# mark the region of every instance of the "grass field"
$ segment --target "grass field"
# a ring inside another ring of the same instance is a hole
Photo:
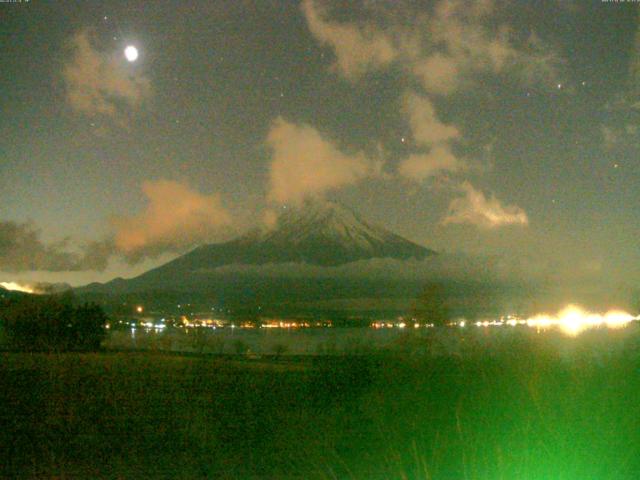
[[[134,352],[83,354],[0,354],[0,476],[20,478],[200,478],[241,479],[263,478],[348,479],[567,479],[632,479],[640,477],[640,355],[634,342],[628,342],[609,356],[595,358],[586,352],[567,361],[541,339],[521,339],[499,349],[458,356],[408,356],[388,355],[264,358],[260,359]]]

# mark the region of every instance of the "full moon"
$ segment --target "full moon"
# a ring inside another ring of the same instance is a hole
[[[138,51],[136,47],[134,46],[130,45],[125,48],[124,53],[124,54],[126,58],[129,62],[134,62],[138,57]]]

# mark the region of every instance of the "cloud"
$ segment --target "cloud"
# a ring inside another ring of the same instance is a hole
[[[0,271],[9,272],[47,271],[52,272],[105,271],[112,258],[120,258],[133,265],[147,258],[156,258],[165,253],[179,253],[195,245],[219,239],[232,222],[230,213],[224,208],[218,195],[204,195],[192,190],[187,185],[174,181],[160,180],[143,182],[142,189],[148,201],[145,209],[136,215],[114,217],[110,223],[111,231],[101,239],[88,242],[73,248],[69,239],[46,244],[40,239],[40,233],[31,223],[0,222]]]
[[[328,191],[351,185],[367,177],[375,174],[377,170],[375,163],[366,158],[362,152],[350,155],[343,153],[315,129],[307,125],[298,125],[288,122],[280,117],[274,121],[267,137],[267,143],[272,151],[272,162],[270,166],[268,200],[282,203],[302,201],[305,197],[321,195]]]
[[[204,195],[192,189],[187,185],[173,180],[145,181],[142,186],[143,193],[147,198],[147,207],[136,215],[113,218],[112,223],[115,231],[113,241],[115,250],[124,256],[130,263],[134,263],[146,257],[154,258],[165,252],[180,252],[190,247],[219,238],[232,222],[231,215],[222,204],[219,195]]]
[[[346,22],[331,21],[317,0],[305,0],[301,7],[311,33],[321,44],[333,48],[337,60],[331,69],[353,82],[368,72],[385,69],[395,63],[411,78],[418,80],[428,94],[449,95],[466,86],[472,85],[474,76],[488,72],[496,74],[511,74],[513,78],[528,84],[535,82],[554,83],[562,62],[560,55],[532,32],[523,43],[510,26],[495,21],[499,13],[493,1],[481,0],[474,1],[442,0],[436,3],[430,16],[417,11],[410,20],[397,21],[391,9],[375,8],[376,21]]]
[[[315,38],[323,45],[328,45],[334,49],[336,56],[336,63],[333,68],[345,77],[353,80],[370,70],[374,70],[390,63],[395,59],[397,52],[388,36],[371,26],[359,26],[354,24],[331,22],[325,20],[323,10],[317,6],[313,0],[304,0],[301,5],[302,10],[307,21],[309,29]]]
[[[198,273],[219,275],[223,278],[233,275],[246,275],[250,277],[296,278],[305,279],[341,278],[352,280],[362,279],[391,281],[396,280],[406,280],[415,282],[452,280],[464,282],[470,279],[479,283],[504,282],[519,282],[525,280],[541,280],[547,278],[549,271],[557,272],[557,264],[546,264],[538,259],[523,257],[514,258],[502,255],[473,255],[460,252],[454,253],[443,252],[420,259],[375,258],[364,260],[359,260],[336,266],[324,266],[293,262],[256,265],[233,264],[211,268],[203,267]]]
[[[446,54],[436,52],[414,63],[410,68],[412,72],[420,81],[424,89],[428,92],[441,95],[447,95],[452,93],[458,89],[459,85],[459,73],[460,68],[456,59]]]
[[[640,123],[638,119],[638,113],[640,109],[640,25],[636,30],[634,46],[631,50],[628,65],[628,72],[626,80],[626,87],[607,102],[604,107],[605,116],[599,127],[604,149],[609,151],[632,147],[637,148],[640,129]]]
[[[461,134],[457,127],[443,123],[438,119],[432,102],[428,97],[411,92],[404,94],[402,109],[407,118],[414,140],[421,150],[428,149],[428,152],[421,151],[412,154],[401,161],[398,167],[398,172],[401,177],[418,182],[421,182],[428,178],[436,176],[446,172],[461,172],[467,168],[466,162],[456,157],[451,149],[451,142],[460,138]]]
[[[416,9],[412,14],[400,13],[390,4],[366,1],[362,7],[367,17],[356,21],[335,20],[323,0],[303,0],[302,10],[310,32],[320,44],[332,48],[336,57],[332,70],[350,81],[355,81],[370,72],[394,69],[412,89],[402,96],[402,111],[410,127],[416,147],[398,166],[398,173],[402,178],[419,181],[448,172],[462,172],[467,166],[467,162],[457,158],[452,151],[452,143],[462,141],[462,134],[456,125],[444,123],[440,119],[433,103],[434,97],[446,97],[475,86],[488,74],[509,76],[512,80],[529,86],[537,83],[556,84],[563,63],[559,54],[533,32],[515,32],[512,27],[501,20],[504,16],[493,0],[438,0],[429,13]]]
[[[503,206],[495,196],[488,198],[480,191],[475,189],[469,182],[464,182],[459,188],[464,192],[464,196],[455,199],[450,203],[448,212],[446,216],[442,221],[443,224],[470,224],[485,228],[493,228],[508,225],[528,225],[528,217],[525,211],[521,208],[515,205],[509,206]]]
[[[109,255],[107,242],[93,242],[81,248],[80,252],[71,250],[68,239],[46,245],[40,238],[40,232],[30,223],[18,223],[10,221],[0,222],[0,271],[11,272],[36,271],[50,271],[59,272],[64,271],[103,270],[106,266]]]
[[[437,118],[434,106],[429,98],[413,93],[408,93],[404,95],[403,104],[403,112],[407,115],[410,127],[414,138],[419,145],[424,146],[428,146],[460,138],[460,132],[455,126],[444,124]]]
[[[399,174],[404,178],[420,182],[445,172],[459,172],[465,170],[467,167],[466,163],[455,156],[446,145],[441,145],[432,149],[429,153],[423,154],[413,154],[401,162],[398,169]]]
[[[65,82],[67,99],[72,109],[89,116],[96,116],[101,115],[109,117],[118,123],[123,123],[127,113],[140,106],[144,99],[149,96],[151,90],[149,80],[116,54],[109,55],[95,47],[95,36],[92,31],[84,29],[78,32],[69,40],[70,56],[68,61],[63,67],[62,75]]]

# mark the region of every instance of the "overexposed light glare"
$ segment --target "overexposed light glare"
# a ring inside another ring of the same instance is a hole
[[[507,325],[513,327],[520,325],[534,328],[539,331],[555,328],[570,336],[576,336],[588,329],[601,328],[617,329],[627,327],[631,322],[640,320],[640,316],[634,316],[622,310],[610,310],[603,314],[588,312],[576,305],[570,304],[554,315],[540,314],[527,318],[510,315],[496,320],[486,320],[473,322],[478,327],[500,326]],[[454,323],[463,328],[467,323],[463,318]]]
[[[621,328],[625,327],[628,323],[632,321],[637,320],[637,317],[634,317],[628,313],[623,311],[616,310],[612,310],[605,314],[604,320],[608,328]]]
[[[526,320],[528,326],[544,330],[553,327],[557,327],[564,333],[571,336],[575,336],[588,329],[601,327],[616,328],[622,328],[627,326],[631,322],[639,319],[626,312],[618,310],[611,310],[604,314],[590,313],[575,305],[568,305],[555,316],[543,315],[536,316]]]
[[[17,291],[28,293],[34,293],[34,289],[32,288],[28,285],[19,284],[15,282],[0,282],[0,286],[1,286],[8,290]]]
[[[124,53],[124,54],[126,58],[129,62],[133,62],[137,60],[138,56],[138,51],[136,47],[132,45],[130,45],[125,48]]]

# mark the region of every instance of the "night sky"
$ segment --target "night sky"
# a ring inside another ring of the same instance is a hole
[[[440,251],[492,257],[532,275],[572,282],[587,279],[631,286],[640,280],[640,162],[640,39],[636,4],[594,1],[373,1],[355,2],[305,1],[47,2],[0,3],[0,281],[65,281],[75,285],[140,273],[202,243],[226,240],[254,225],[271,221],[278,209],[318,196],[337,200],[366,218],[414,241]],[[139,57],[130,63],[123,53],[128,44],[137,47]]]

